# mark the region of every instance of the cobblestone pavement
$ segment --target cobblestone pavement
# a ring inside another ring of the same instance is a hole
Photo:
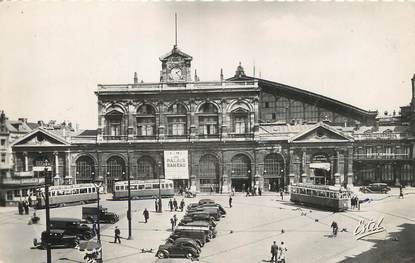
[[[360,211],[354,210],[341,213],[334,213],[295,205],[290,202],[288,196],[281,200],[278,194],[268,193],[262,196],[248,197],[237,194],[233,199],[233,208],[228,208],[228,195],[216,195],[210,196],[227,209],[227,216],[217,223],[218,236],[203,247],[199,262],[211,263],[232,262],[244,263],[270,262],[270,245],[274,240],[278,242],[284,241],[287,248],[287,262],[415,262],[415,205],[415,188],[405,188],[405,199],[398,199],[398,189],[394,188],[390,194],[359,194],[361,199],[369,198],[370,202],[363,203]],[[175,213],[180,219],[185,212],[170,212],[167,208],[167,199],[163,200],[163,213],[155,213],[153,200],[132,200],[133,215],[132,240],[127,240],[128,232],[128,225],[126,217],[127,201],[110,201],[110,195],[104,195],[108,200],[102,201],[103,206],[119,214],[121,218],[119,222],[113,225],[102,225],[102,234],[104,262],[142,262],[146,263],[189,262],[184,259],[156,259],[154,253],[140,253],[141,249],[156,249],[170,234],[170,219]],[[0,208],[0,262],[46,262],[46,251],[32,248],[33,238],[38,237],[45,228],[44,221],[44,210],[37,211],[42,221],[38,224],[28,226],[29,215],[18,215],[17,208]],[[382,225],[387,230],[356,241],[353,231],[362,219],[378,219],[384,217]],[[83,255],[77,249],[52,249],[53,262],[83,262]],[[81,206],[70,206],[51,209],[51,217],[81,217]],[[113,232],[116,225],[121,229],[122,244],[113,244]],[[336,238],[331,237],[330,225],[334,219],[339,225],[340,232]],[[145,207],[150,210],[150,221],[145,225],[142,213]],[[186,204],[198,201],[199,197],[191,199],[185,198]],[[182,197],[176,197],[179,202]]]

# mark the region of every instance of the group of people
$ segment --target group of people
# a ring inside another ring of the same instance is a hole
[[[360,210],[360,201],[358,197],[357,196],[353,196],[352,198],[351,196],[351,208],[352,210],[358,208],[356,209]]]
[[[30,205],[28,201],[26,200],[22,200],[24,201],[19,201],[18,204],[18,211],[20,215],[23,215],[23,213],[27,215],[28,213],[29,215],[29,209]]]
[[[255,186],[252,188],[250,187],[246,188],[246,197],[250,196],[254,196],[258,195],[260,196],[262,195],[262,191],[261,187]]]
[[[270,261],[272,262],[276,262],[285,263],[285,258],[287,249],[284,244],[284,242],[280,242],[282,243],[278,246],[276,241],[275,240],[271,246],[271,254],[272,256]]]
[[[171,198],[169,201],[169,206],[171,213],[173,210],[176,211],[179,209],[182,211],[183,211],[185,206],[185,202],[184,199],[181,200],[180,205],[179,207],[177,200],[174,197],[173,201]]]

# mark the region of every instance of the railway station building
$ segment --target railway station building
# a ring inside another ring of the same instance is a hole
[[[161,65],[160,80],[154,83],[139,82],[136,72],[130,84],[98,84],[96,94],[98,101],[98,129],[92,130],[58,132],[38,127],[13,143],[14,177],[24,176],[41,177],[39,170],[44,159],[48,159],[54,171],[54,184],[70,184],[93,181],[96,177],[103,177],[107,191],[111,192],[115,181],[128,179],[156,179],[160,177],[173,180],[176,188],[185,187],[204,192],[212,189],[217,192],[242,191],[250,187],[259,187],[264,191],[274,191],[297,182],[337,185],[362,185],[374,182],[383,182],[393,185],[415,185],[415,75],[412,79],[412,98],[409,105],[402,107],[399,113],[381,113],[362,109],[337,100],[284,84],[247,75],[242,65],[238,65],[232,77],[224,77],[222,70],[218,71],[218,81],[201,81],[191,68],[193,58],[174,45],[172,50],[160,58]]]

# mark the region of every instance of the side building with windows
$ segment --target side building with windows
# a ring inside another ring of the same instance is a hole
[[[98,100],[98,129],[59,134],[39,128],[14,143],[13,150],[16,162],[15,170],[29,170],[36,165],[36,160],[48,159],[54,169],[55,184],[71,184],[91,181],[98,176],[102,176],[107,191],[111,192],[116,181],[129,178],[140,179],[172,178],[176,190],[187,187],[197,191],[209,192],[212,188],[215,192],[244,191],[249,188],[260,188],[264,191],[275,191],[297,182],[338,185],[366,184],[373,182],[385,182],[391,185],[415,185],[414,157],[415,137],[415,112],[414,77],[412,81],[413,98],[409,106],[401,107],[400,114],[380,115],[375,111],[367,111],[321,95],[273,81],[247,76],[241,64],[237,68],[233,77],[225,79],[221,69],[218,81],[201,81],[195,72],[191,77],[192,57],[182,51],[175,45],[170,52],[160,58],[161,64],[160,81],[155,83],[139,82],[136,72],[131,84],[99,84],[95,93]]]

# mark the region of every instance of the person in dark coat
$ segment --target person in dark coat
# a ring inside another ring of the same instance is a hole
[[[32,199],[30,195],[29,194],[28,200],[30,208],[32,205]]]
[[[404,186],[400,185],[400,193],[399,198],[404,198],[403,191],[403,187]]]
[[[229,198],[229,207],[232,208],[232,195],[230,195]]]
[[[155,198],[155,211],[158,212],[159,211],[159,207],[158,204],[159,206],[158,198]]]
[[[144,220],[145,218],[145,222],[146,224],[149,218],[149,213],[147,209],[145,208],[143,212]]]
[[[333,237],[336,237],[337,235],[338,230],[338,226],[337,222],[333,221],[331,225],[331,227],[333,230]]]
[[[120,244],[121,243],[120,236],[120,228],[119,230],[118,226],[116,226],[114,232],[114,243],[117,243],[117,240]]]
[[[19,201],[18,204],[18,209],[19,215],[23,215],[23,205],[21,201]]]
[[[276,241],[274,241],[271,247],[271,251],[270,251],[272,256],[271,258],[271,262],[276,262],[278,254],[278,247],[276,243]]]
[[[30,214],[29,213],[29,206],[27,201],[24,201],[23,203],[23,207],[26,215]]]
[[[171,227],[172,233],[174,230],[174,225],[175,227],[174,223],[175,225],[173,217],[171,218],[170,219]]]
[[[262,190],[259,186],[258,191],[259,196],[263,195],[262,194]]]
[[[170,198],[169,203],[170,210],[172,213],[173,209],[173,202]]]
[[[175,198],[173,201],[174,210],[177,211],[178,207],[178,204]]]
[[[185,206],[185,202],[183,198],[180,203],[180,210],[183,211]]]
[[[281,200],[283,200],[284,195],[283,190],[281,187],[280,192]]]
[[[176,215],[173,215],[174,227],[178,226],[177,225],[177,222],[178,220]]]

